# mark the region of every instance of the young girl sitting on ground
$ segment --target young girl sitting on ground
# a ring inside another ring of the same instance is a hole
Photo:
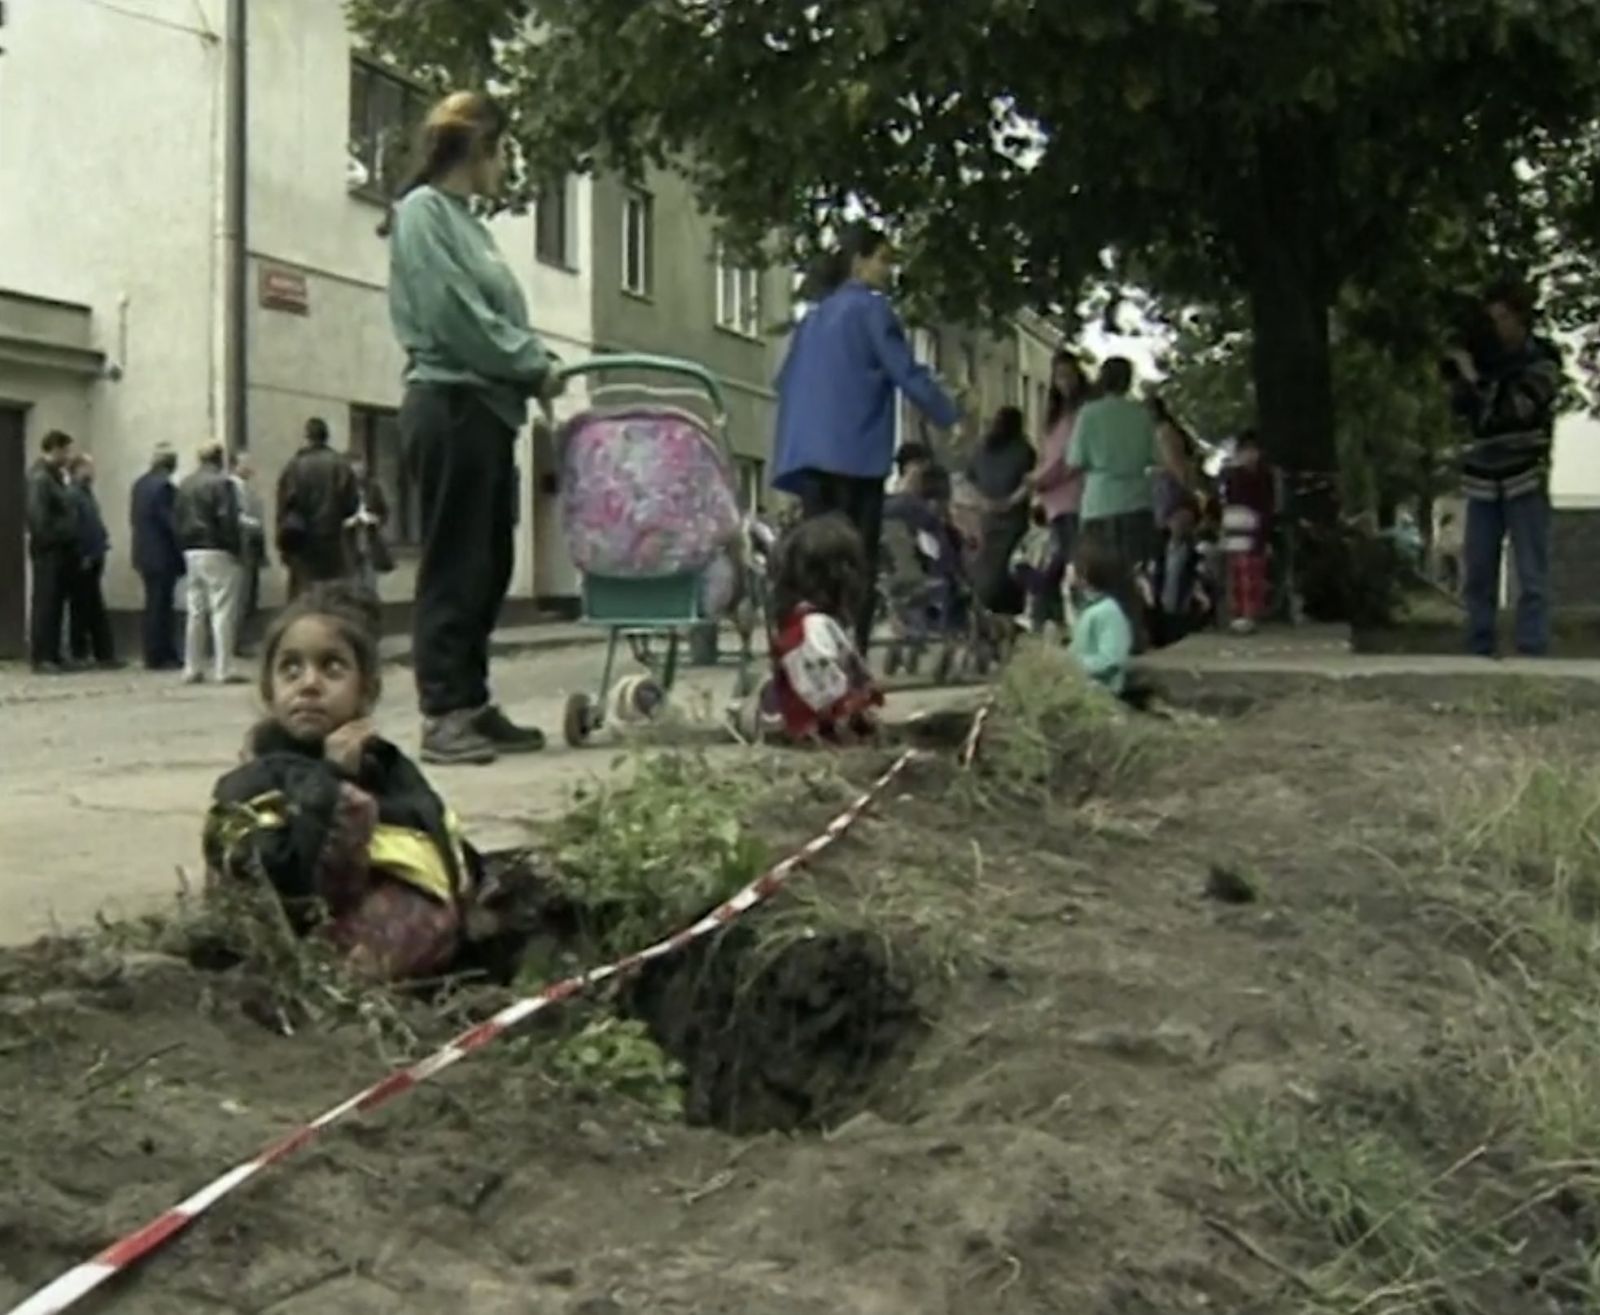
[[[882,694],[838,618],[859,615],[864,590],[874,587],[867,573],[861,541],[853,527],[838,514],[805,520],[779,542],[773,561],[773,604],[777,619],[772,650],[775,701],[787,736],[795,742],[846,743],[874,735]]]
[[[343,585],[318,585],[299,597],[278,617],[264,645],[259,691],[269,716],[249,733],[243,764],[219,779],[205,826],[204,847],[212,883],[264,878],[272,885],[296,933],[326,936],[359,975],[378,981],[433,976],[448,968],[462,946],[465,904],[480,873],[477,856],[462,840],[457,821],[410,759],[377,733],[370,719],[381,691],[375,604]]]
[[[1119,562],[1115,553],[1095,539],[1080,539],[1071,573],[1074,587],[1082,596],[1083,604],[1074,617],[1069,653],[1091,679],[1119,697],[1125,693],[1133,645],[1132,626],[1114,595],[1119,583]]]

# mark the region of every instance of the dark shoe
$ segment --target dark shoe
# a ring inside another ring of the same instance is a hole
[[[41,676],[60,676],[69,674],[69,668],[59,662],[41,662],[32,664],[32,673]]]
[[[498,756],[497,746],[475,724],[475,716],[470,710],[425,720],[420,755],[423,762],[438,765],[487,765],[495,762]]]
[[[490,704],[478,712],[471,721],[472,728],[501,752],[510,754],[539,752],[546,747],[546,738],[542,731],[532,727],[521,727],[510,720],[498,705]]]
[[[95,665],[99,671],[112,672],[126,670],[127,662],[112,658],[99,660]]]

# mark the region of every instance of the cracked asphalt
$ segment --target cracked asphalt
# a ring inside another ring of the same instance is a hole
[[[186,687],[175,676],[135,672],[41,678],[14,666],[0,666],[0,942],[16,943],[106,918],[135,916],[162,908],[180,888],[180,872],[197,881],[201,871],[198,835],[213,781],[236,761],[246,732],[260,713],[252,687]],[[482,848],[512,846],[526,839],[531,824],[564,809],[576,787],[613,767],[617,742],[603,735],[591,746],[574,752],[559,741],[562,711],[569,691],[596,688],[602,655],[599,647],[587,644],[495,659],[496,696],[514,717],[543,727],[553,746],[543,754],[505,759],[491,767],[432,768],[429,773]],[[409,669],[390,666],[378,724],[402,747],[415,754],[418,734]],[[702,717],[731,698],[735,669],[688,670],[680,681],[680,706]],[[685,733],[713,753],[739,753],[731,738],[708,723]],[[895,697],[899,714],[947,701],[951,696],[922,692]]]

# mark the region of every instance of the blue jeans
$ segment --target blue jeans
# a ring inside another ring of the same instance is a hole
[[[1549,598],[1548,593],[1551,510],[1548,492],[1539,491],[1508,500],[1467,502],[1464,548],[1464,597],[1468,614],[1468,649],[1479,656],[1493,656],[1497,648],[1497,619],[1503,544],[1509,536],[1517,579],[1515,642],[1518,653],[1528,656],[1544,656],[1549,650]]]

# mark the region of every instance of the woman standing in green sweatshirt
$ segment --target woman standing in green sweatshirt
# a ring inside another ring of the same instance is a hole
[[[407,360],[399,429],[419,495],[421,552],[415,599],[414,666],[424,724],[421,758],[430,763],[489,763],[501,753],[538,751],[545,743],[539,730],[515,726],[491,699],[488,682],[490,640],[513,573],[516,506],[515,444],[531,399],[548,400],[559,392],[554,359],[531,328],[524,296],[484,222],[471,211],[472,198],[496,194],[502,178],[504,118],[492,101],[479,93],[459,92],[442,100],[425,121],[419,168],[400,193],[385,230],[391,237],[390,303],[392,323]]]

